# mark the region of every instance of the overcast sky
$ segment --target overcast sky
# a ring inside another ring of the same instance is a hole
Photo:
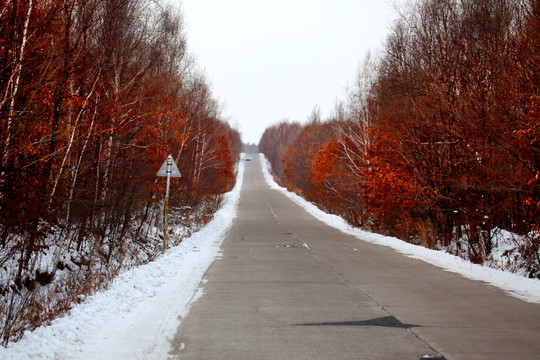
[[[181,7],[185,21],[189,49],[208,78],[214,94],[225,107],[224,115],[230,119],[231,125],[240,131],[244,142],[257,143],[265,128],[283,120],[305,121],[315,106],[319,106],[323,118],[332,113],[336,100],[346,98],[345,88],[353,82],[360,62],[369,50],[374,54],[381,48],[395,14],[391,0],[173,0]]]

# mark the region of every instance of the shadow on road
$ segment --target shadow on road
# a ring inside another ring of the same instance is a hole
[[[418,325],[406,324],[401,323],[400,321],[393,316],[387,316],[368,320],[358,321],[332,322],[317,323],[297,324],[294,325],[298,326],[377,326],[381,327],[402,328],[407,328],[419,327]]]

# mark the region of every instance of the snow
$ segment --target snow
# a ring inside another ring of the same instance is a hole
[[[40,327],[31,332],[27,332],[19,342],[9,344],[7,348],[0,347],[0,359],[42,359],[69,360],[116,359],[166,359],[170,347],[170,343],[182,318],[189,312],[190,305],[202,295],[199,285],[204,274],[210,265],[219,254],[221,244],[225,234],[235,216],[243,179],[244,163],[239,161],[237,182],[233,190],[226,195],[222,206],[206,226],[151,263],[124,272],[115,279],[108,290],[95,294],[73,308],[67,316],[56,319],[50,325]]]
[[[361,240],[389,247],[409,257],[421,260],[473,280],[482,281],[501,289],[510,295],[531,303],[540,303],[540,280],[527,278],[517,274],[486,266],[478,265],[442,251],[433,250],[420,246],[411,244],[396,238],[368,232],[351,226],[345,220],[338,216],[325,213],[313,204],[299,196],[278,185],[270,174],[268,161],[263,155],[259,153],[265,179],[270,187],[279,191],[287,196],[319,220],[328,225],[337,229],[346,234],[354,236]]]

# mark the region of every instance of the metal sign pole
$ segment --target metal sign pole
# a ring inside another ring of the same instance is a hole
[[[169,197],[170,181],[172,158],[169,156],[167,159],[167,182],[166,189],[165,202],[165,206],[164,213],[165,211],[164,224],[163,246],[163,253],[165,253],[167,246],[167,242],[168,220],[168,207]]]
[[[169,155],[161,167],[158,171],[156,175],[160,177],[167,177],[167,182],[165,198],[164,211],[164,220],[163,243],[163,252],[165,252],[167,247],[168,218],[168,204],[169,200],[170,180],[171,177],[175,177],[179,178],[181,175],[179,170],[171,155]]]

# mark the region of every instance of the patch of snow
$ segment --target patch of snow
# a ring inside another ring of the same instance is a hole
[[[238,166],[236,186],[226,195],[222,206],[207,225],[154,261],[142,266],[129,270],[118,276],[107,290],[88,297],[84,303],[76,305],[67,316],[56,319],[49,326],[42,326],[31,332],[26,332],[22,339],[15,343],[10,343],[7,348],[0,347],[0,359],[38,359],[42,360],[53,359],[57,360],[68,359],[166,359],[170,347],[170,343],[182,318],[189,312],[190,305],[202,295],[199,285],[206,270],[219,254],[222,241],[235,216],[243,177],[244,165],[241,161]]]
[[[265,180],[271,188],[278,190],[302,207],[316,218],[324,223],[337,229],[346,234],[354,236],[361,240],[389,247],[409,257],[421,260],[473,280],[483,281],[501,289],[513,296],[532,303],[540,303],[540,280],[527,278],[520,275],[482,265],[473,264],[468,261],[442,251],[428,249],[418,245],[411,244],[396,238],[368,232],[351,226],[341,217],[325,213],[312,203],[280,186],[275,182],[269,171],[270,166],[263,154],[259,154]]]

